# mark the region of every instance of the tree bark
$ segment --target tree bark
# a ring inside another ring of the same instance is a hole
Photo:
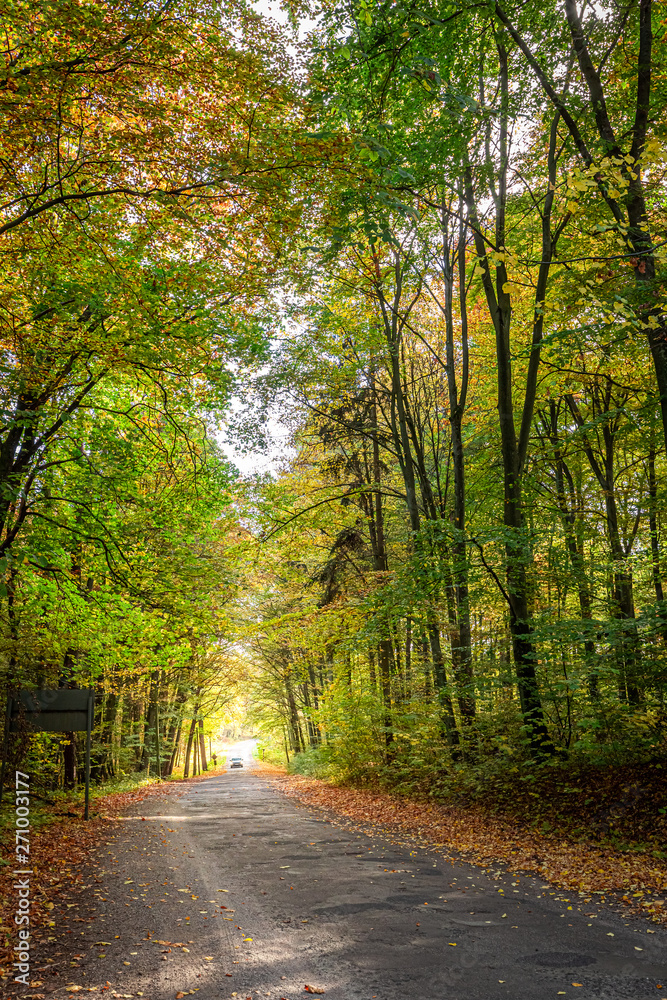
[[[203,717],[200,716],[198,726],[199,724],[199,736],[200,752],[201,770],[204,772],[208,771],[208,767],[206,755],[204,731],[204,724]]]
[[[609,417],[602,425],[602,451],[601,462],[597,459],[587,435],[582,433],[583,450],[603,492],[606,516],[608,538],[612,563],[612,616],[619,624],[614,640],[616,657],[619,670],[619,697],[635,708],[639,706],[642,699],[638,681],[638,669],[640,657],[640,641],[635,614],[632,572],[627,563],[634,536],[630,540],[626,549],[623,544],[620,531],[615,478],[615,443],[616,433]],[[598,417],[609,414],[611,403],[611,380],[607,380],[605,388],[598,403]],[[580,430],[584,427],[584,420],[574,396],[568,395],[566,399],[571,413]]]
[[[459,711],[464,724],[471,725],[476,715],[473,687],[473,678],[466,531],[466,505],[465,460],[462,425],[466,405],[469,377],[469,357],[466,282],[466,255],[465,250],[466,228],[463,222],[463,197],[461,193],[460,220],[457,251],[450,246],[449,216],[443,201],[441,219],[443,242],[443,274],[445,290],[445,314],[447,379],[454,486],[453,530],[452,553],[456,608],[456,634],[452,636],[452,652],[458,695]],[[453,306],[454,290],[454,257],[458,258],[458,276],[460,331],[462,358],[460,392],[457,384]]]
[[[587,666],[587,682],[590,696],[595,700],[600,698],[598,673],[596,667],[596,646],[593,636],[592,594],[584,559],[583,543],[581,537],[583,502],[575,486],[574,478],[565,459],[558,425],[560,404],[552,399],[549,405],[549,413],[541,415],[542,423],[553,449],[553,464],[556,487],[556,500],[571,566],[577,589],[581,618],[587,631],[583,644],[583,659]]]
[[[531,556],[525,523],[522,492],[522,477],[526,456],[535,402],[543,322],[543,305],[549,266],[553,253],[553,242],[550,229],[551,191],[547,193],[544,210],[542,260],[538,280],[533,321],[532,351],[525,386],[521,418],[522,433],[517,437],[514,414],[512,352],[510,332],[512,311],[506,263],[502,256],[493,260],[482,235],[471,168],[468,163],[465,174],[465,199],[478,259],[483,262],[482,284],[495,333],[498,398],[497,403],[503,473],[506,578],[509,621],[518,691],[524,725],[531,750],[535,755],[552,754],[554,750],[545,722],[535,667],[536,658],[530,609],[527,569]],[[504,250],[507,191],[509,93],[507,54],[502,38],[497,36],[501,107],[499,122],[499,168],[489,161],[488,168],[497,172],[497,190],[492,187],[495,206],[495,245]],[[555,175],[555,149],[557,134],[553,123],[549,151],[549,183]]]
[[[658,626],[664,640],[667,644],[667,608],[665,604],[662,581],[660,545],[657,516],[658,506],[658,492],[655,465],[656,451],[652,442],[648,457],[649,516],[649,528],[651,547],[651,561],[652,577],[656,600]]]
[[[189,731],[186,749],[184,767],[184,779],[189,776],[191,754],[195,733],[195,729],[197,722],[198,706],[195,707]]]

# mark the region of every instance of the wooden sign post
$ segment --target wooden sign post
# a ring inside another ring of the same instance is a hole
[[[18,731],[21,715],[30,730],[36,732],[63,732],[86,731],[85,796],[85,806],[84,819],[89,820],[89,795],[91,735],[94,717],[94,692],[90,689],[45,689],[34,691],[20,691],[18,695],[8,697],[5,727],[5,734],[2,765],[0,777],[0,803],[2,798],[9,733]]]

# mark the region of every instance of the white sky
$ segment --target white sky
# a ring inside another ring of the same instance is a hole
[[[294,450],[288,446],[289,430],[281,421],[278,413],[272,413],[269,420],[268,430],[271,440],[267,450],[240,451],[235,448],[233,440],[228,433],[222,432],[217,436],[217,440],[226,456],[239,470],[243,476],[268,473],[277,474],[286,459],[294,454]],[[284,26],[289,22],[285,12],[281,9],[279,0],[255,0],[252,5],[258,13],[270,17]],[[299,34],[301,38],[314,26],[315,22],[304,18],[299,24]],[[232,402],[232,409],[236,408]]]

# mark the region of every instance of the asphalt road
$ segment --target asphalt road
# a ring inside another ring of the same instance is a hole
[[[408,845],[400,846],[338,826],[280,794],[270,781],[246,767],[185,786],[173,786],[163,800],[145,800],[144,812],[122,818],[104,849],[109,859],[102,882],[92,883],[77,907],[57,913],[56,943],[42,956],[42,994],[79,986],[106,996],[142,996],[149,1000],[173,1000],[179,993],[209,1000],[264,997],[292,1000],[307,995],[306,986],[324,991],[328,1000],[538,1000],[560,996],[591,1000],[653,999],[667,993],[667,932],[648,923],[570,899],[535,878],[481,870]]]

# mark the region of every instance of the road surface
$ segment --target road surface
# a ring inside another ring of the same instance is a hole
[[[402,847],[340,827],[285,797],[251,765],[189,785],[171,786],[166,799],[148,799],[139,808],[147,811],[122,818],[104,850],[109,858],[102,884],[92,885],[78,907],[56,912],[58,941],[42,964],[43,994],[77,984],[105,996],[142,996],[148,1000],[174,1000],[178,993],[208,1000],[267,997],[295,1000],[321,989],[328,1000],[540,1000],[562,996],[590,1000],[649,1000],[667,994],[667,932],[648,923],[570,899],[538,879],[482,870],[415,847]]]

